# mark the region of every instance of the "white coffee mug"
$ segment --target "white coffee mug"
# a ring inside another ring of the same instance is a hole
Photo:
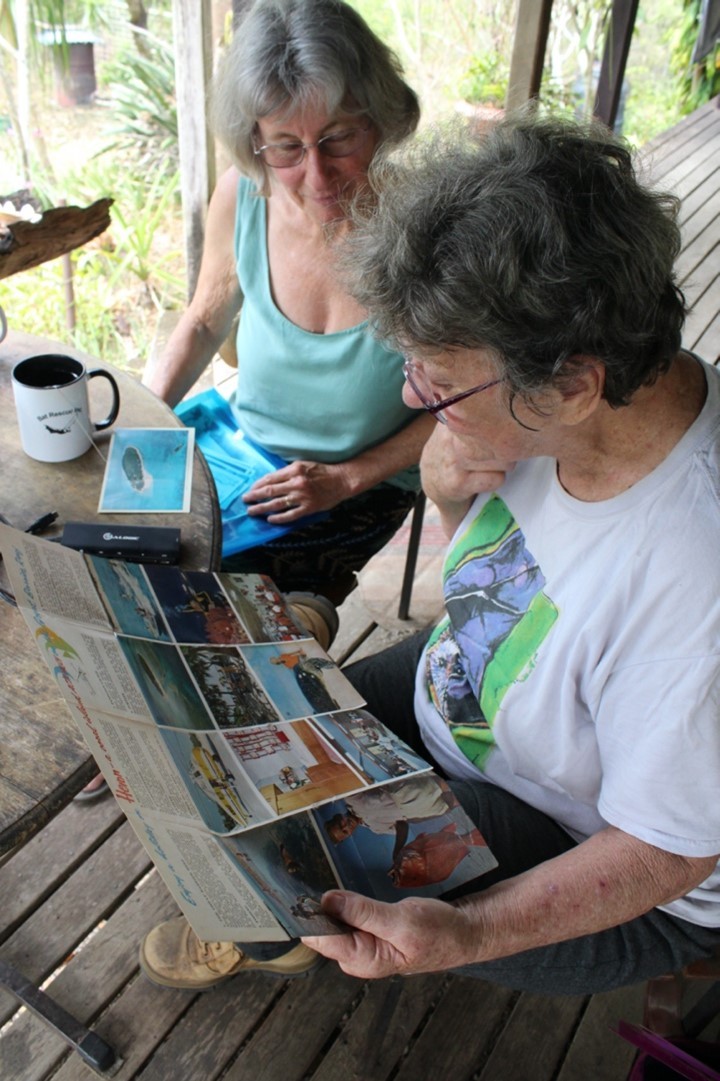
[[[1,306],[0,308],[0,342],[2,342],[6,336],[8,328],[7,321],[5,314]]]
[[[116,381],[108,371],[101,369],[87,370],[81,360],[61,354],[48,354],[28,357],[15,365],[11,374],[22,447],[30,457],[43,462],[63,462],[79,457],[90,448],[94,432],[105,429],[113,423],[119,412],[119,392]],[[99,422],[93,422],[89,415],[88,381],[96,377],[106,378],[111,386],[113,399],[109,415]]]

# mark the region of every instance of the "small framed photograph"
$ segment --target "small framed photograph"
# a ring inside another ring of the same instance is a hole
[[[190,508],[194,438],[194,430],[185,428],[117,429],[113,434],[98,508],[98,512],[127,513],[187,513]]]

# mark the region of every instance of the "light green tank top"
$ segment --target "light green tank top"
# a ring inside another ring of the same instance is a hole
[[[349,459],[392,436],[418,415],[402,403],[402,356],[379,343],[372,335],[367,323],[331,334],[314,334],[293,324],[278,310],[271,295],[266,236],[266,200],[253,194],[253,185],[246,179],[239,180],[235,233],[235,249],[238,278],[244,299],[237,335],[238,382],[230,402],[241,429],[255,442],[288,460],[303,459],[332,463]],[[419,470],[417,466],[390,477],[389,482],[403,488],[419,489]]]

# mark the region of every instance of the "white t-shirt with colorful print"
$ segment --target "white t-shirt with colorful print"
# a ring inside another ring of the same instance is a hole
[[[720,372],[705,364],[709,392],[701,415],[659,467],[625,492],[609,500],[589,503],[572,498],[558,483],[555,460],[544,458],[520,463],[496,493],[477,497],[456,533],[443,566],[446,619],[434,630],[418,670],[415,708],[425,744],[451,778],[490,780],[549,815],[579,841],[610,824],[666,851],[699,858],[720,853]],[[720,871],[685,897],[662,908],[704,926],[720,926]]]

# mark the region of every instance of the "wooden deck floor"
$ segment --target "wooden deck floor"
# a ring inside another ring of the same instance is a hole
[[[680,198],[682,205],[680,219],[683,246],[677,265],[679,282],[691,307],[683,337],[683,344],[710,362],[720,360],[720,167],[720,96],[716,98],[652,141],[645,150],[650,176],[655,186],[672,192]]]
[[[611,1029],[618,1018],[640,1021],[642,986],[591,997],[542,997],[511,992],[477,980],[445,975],[366,983],[347,977],[329,963],[303,981],[270,980],[259,975],[240,977],[205,996],[156,988],[139,974],[136,949],[144,932],[176,910],[144,852],[112,801],[86,805],[72,804],[37,837],[0,866],[0,955],[38,983],[53,978],[47,989],[59,1003],[116,1047],[122,1058],[117,1081],[445,1081],[625,1081],[634,1053]],[[712,361],[720,354],[720,169],[720,112],[712,102],[654,142],[647,157],[655,183],[675,190],[683,198],[681,278],[692,306],[684,343]],[[0,1078],[4,1081],[86,1081],[97,1076],[32,1014],[17,1011],[12,997],[0,991]],[[370,653],[404,631],[381,629],[356,590],[342,610],[340,634],[333,651],[339,660]],[[399,589],[395,563],[389,588]]]

